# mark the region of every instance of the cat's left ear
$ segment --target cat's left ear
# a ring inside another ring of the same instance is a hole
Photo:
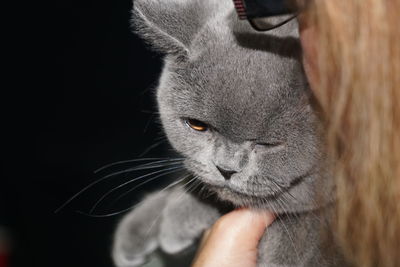
[[[135,0],[134,4],[132,21],[134,29],[137,33],[149,43],[152,47],[161,52],[186,57],[189,53],[190,45],[196,34],[201,28],[209,17],[216,11],[221,0]]]

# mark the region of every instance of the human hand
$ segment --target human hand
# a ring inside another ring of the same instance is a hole
[[[255,267],[257,262],[258,244],[266,228],[273,222],[275,218],[273,214],[264,212],[262,213],[257,213],[248,209],[237,209],[221,217],[205,234],[201,245],[192,267]]]

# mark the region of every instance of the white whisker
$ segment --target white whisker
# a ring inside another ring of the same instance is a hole
[[[166,175],[183,169],[181,166],[177,166],[179,167],[173,167],[166,169],[159,170],[151,173],[140,176],[123,183],[119,186],[115,187],[107,192],[96,202],[92,208],[89,213],[92,213],[96,208],[106,197],[120,188],[121,188],[136,181],[150,176],[155,174],[162,173],[146,181],[131,189],[130,188],[131,191],[142,185],[155,179]]]

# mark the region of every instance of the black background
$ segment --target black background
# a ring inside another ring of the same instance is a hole
[[[156,106],[154,102],[154,91],[161,68],[161,56],[148,50],[142,41],[131,32],[130,21],[131,0],[91,0],[69,1],[65,0],[46,7],[43,17],[39,17],[37,25],[24,20],[24,28],[30,28],[29,35],[23,29],[16,33],[21,39],[17,48],[21,57],[9,66],[18,70],[15,76],[10,77],[14,85],[19,84],[25,91],[13,90],[13,108],[4,113],[11,123],[7,128],[9,136],[3,139],[3,152],[9,160],[4,166],[0,198],[0,224],[8,230],[12,244],[11,267],[111,266],[110,247],[114,228],[121,215],[102,218],[97,218],[78,214],[76,210],[87,211],[101,195],[121,182],[118,177],[108,183],[102,183],[85,192],[55,215],[54,211],[73,195],[90,183],[110,172],[127,166],[119,167],[98,175],[93,174],[97,168],[116,161],[136,158],[160,137],[160,127],[157,122]],[[114,207],[102,206],[96,211],[100,215],[119,210],[130,205],[142,195],[143,190],[134,192]],[[163,145],[149,152],[146,156],[160,156],[168,146]],[[147,191],[158,185],[157,181],[143,189]],[[22,68],[29,68],[29,74],[22,74]]]

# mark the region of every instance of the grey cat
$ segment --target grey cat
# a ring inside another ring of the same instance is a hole
[[[157,90],[157,99],[163,127],[168,138],[174,149],[184,156],[184,166],[202,185],[203,191],[197,190],[190,192],[179,186],[151,194],[123,219],[116,232],[113,253],[114,262],[120,267],[140,266],[154,250],[159,249],[171,254],[176,254],[195,244],[203,231],[211,226],[229,207],[249,207],[256,210],[268,210],[278,214],[278,218],[266,231],[259,245],[258,266],[344,266],[329,230],[333,185],[325,167],[320,130],[322,124],[311,102],[312,97],[301,64],[301,53],[296,20],[274,30],[263,33],[255,32],[247,22],[237,20],[231,0],[135,0],[133,21],[136,31],[155,49],[167,55]]]

